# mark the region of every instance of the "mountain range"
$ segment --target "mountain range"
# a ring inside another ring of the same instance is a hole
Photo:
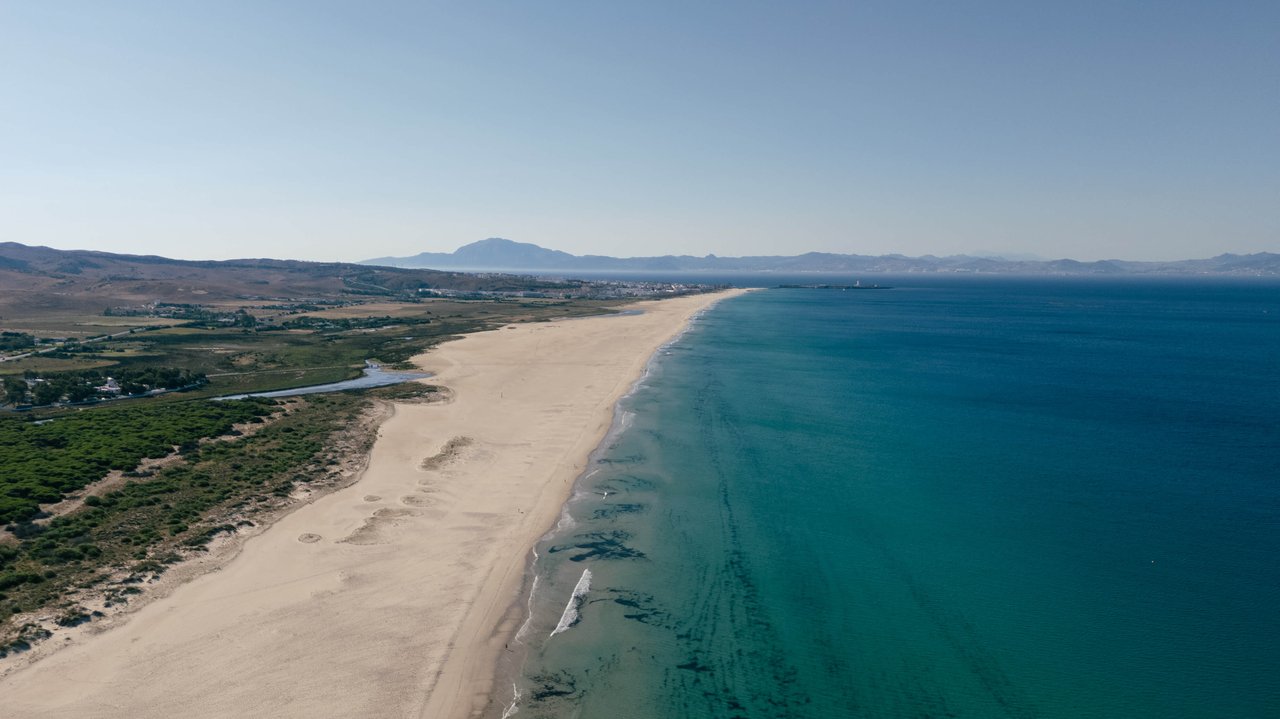
[[[674,255],[622,258],[597,255],[577,255],[501,238],[490,238],[463,246],[450,254],[426,252],[407,257],[384,257],[365,260],[360,264],[397,267],[545,273],[586,272],[740,272],[915,273],[919,272],[1065,275],[1192,274],[1255,276],[1280,276],[1280,254],[1267,252],[1251,254],[1222,254],[1212,258],[1161,262],[1115,260],[1081,261],[1069,259],[1043,260],[1013,260],[965,255],[912,257],[896,254],[877,256],[812,252],[791,256],[755,256],[733,257]]]
[[[64,250],[0,241],[0,319],[8,320],[15,314],[77,311],[96,314],[107,308],[158,301],[201,304],[240,303],[253,298],[301,298],[339,300],[354,298],[415,296],[421,288],[479,291],[536,289],[538,282],[526,278],[492,275],[480,276],[458,272],[291,260],[251,259],[220,261],[188,261],[149,255],[131,255],[81,250]]]

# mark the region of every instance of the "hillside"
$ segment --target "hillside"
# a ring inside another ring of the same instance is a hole
[[[156,302],[224,304],[275,298],[329,300],[407,295],[425,288],[471,291],[527,289],[543,283],[516,277],[481,277],[456,272],[286,260],[248,259],[221,261],[184,261],[155,256],[126,255],[92,251],[66,251],[7,242],[0,244],[0,318],[10,316],[16,308],[27,314],[34,312],[71,312],[97,314],[111,307]]]

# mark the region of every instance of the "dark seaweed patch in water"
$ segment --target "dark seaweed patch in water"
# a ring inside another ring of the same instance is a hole
[[[631,465],[641,463],[645,461],[643,455],[634,454],[636,455],[630,455],[618,457],[605,457],[597,460],[597,464],[620,465]]]
[[[672,620],[671,631],[680,642],[688,644],[689,663],[668,665],[669,696],[680,697],[681,709],[672,715],[700,715],[730,718],[764,716],[787,719],[809,716],[807,708],[812,700],[799,688],[797,672],[781,649],[782,642],[769,619],[748,552],[740,536],[741,526],[737,516],[735,486],[730,480],[739,466],[746,465],[754,476],[764,476],[758,464],[758,448],[745,441],[735,415],[723,402],[718,381],[713,379],[695,395],[694,409],[699,417],[709,470],[715,478],[719,497],[719,517],[726,546],[718,553],[719,560],[706,567],[699,581],[700,590],[695,605]],[[732,626],[732,633],[752,639],[727,645],[718,630]],[[760,677],[758,681],[740,682],[735,679],[748,676]],[[725,457],[726,453],[735,457],[731,464]],[[845,704],[856,710],[854,701]]]
[[[700,663],[696,657],[691,659],[686,663],[677,665],[677,669],[692,671],[696,673],[703,673],[712,671],[712,668],[708,665]]]
[[[589,559],[641,559],[647,557],[644,553],[625,545],[624,542],[630,538],[630,533],[618,530],[608,532],[595,532],[576,536],[573,544],[552,546],[547,552],[552,553],[580,550],[569,557],[570,561],[579,562]]]
[[[670,613],[660,607],[652,594],[630,590],[609,588],[608,592],[612,595],[611,599],[597,601],[611,601],[632,611],[624,613],[624,617],[641,623],[671,629],[674,625]]]
[[[601,492],[606,491],[610,493],[620,493],[630,491],[651,491],[657,486],[653,480],[634,475],[615,475],[596,484],[596,489]]]
[[[544,701],[549,699],[564,698],[568,699],[578,697],[580,692],[576,685],[576,681],[573,676],[566,672],[562,671],[551,674],[543,674],[530,677],[533,686],[530,693],[531,697],[534,701]]]
[[[618,516],[626,514],[636,514],[646,510],[646,505],[639,503],[619,503],[604,506],[595,510],[592,515],[592,520],[612,519]]]

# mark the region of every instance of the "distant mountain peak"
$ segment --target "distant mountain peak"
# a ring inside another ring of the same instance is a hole
[[[386,265],[404,267],[448,267],[462,269],[490,269],[547,270],[572,269],[577,258],[569,253],[543,248],[535,244],[514,241],[504,238],[492,237],[464,245],[451,253],[440,253],[426,252],[410,257],[387,257],[365,260],[362,264]]]
[[[454,254],[458,254],[477,249],[489,249],[494,248],[509,249],[520,248],[541,250],[545,249],[533,243],[519,242],[504,238],[496,237],[491,237],[464,245],[456,250]]]

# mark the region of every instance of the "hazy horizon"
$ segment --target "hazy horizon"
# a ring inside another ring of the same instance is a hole
[[[917,3],[678,3],[525,5],[385,3],[372,9],[334,2],[190,5],[130,1],[108,4],[81,1],[0,7],[0,239],[32,245],[197,259],[269,257],[338,261],[445,251],[495,235],[581,255],[791,255],[810,251],[873,255],[1032,255],[1045,258],[1169,260],[1280,250],[1280,93],[1279,4],[1080,3],[1058,7],[994,1],[958,6]]]
[[[1116,256],[1089,258],[1066,255],[1041,255],[1013,252],[1003,254],[990,251],[958,252],[945,255],[934,253],[907,254],[903,253],[875,253],[802,250],[773,252],[754,255],[683,252],[677,253],[613,255],[590,251],[568,253],[577,256],[593,255],[627,259],[668,256],[704,257],[711,255],[722,258],[761,256],[793,257],[811,252],[822,252],[833,254],[882,256],[899,255],[912,258],[930,256],[944,257],[953,256],[967,256],[977,258],[999,259],[1011,262],[1047,262],[1057,260],[1076,260],[1084,262],[1113,260],[1120,261],[1153,262],[1209,259],[1223,254],[1246,255],[1262,253],[1277,253],[1273,250],[1260,250],[1256,252],[1235,252],[1228,250],[1217,252],[1213,255],[1178,257],[1156,260]],[[465,243],[449,250],[427,250],[399,255],[381,255],[344,259],[258,254],[222,257],[209,257],[196,254],[186,254],[159,252],[137,252],[126,249],[103,249],[92,247],[57,247],[46,244],[41,246],[59,250],[76,251],[101,251],[123,255],[146,256],[158,256],[170,259],[197,261],[246,260],[259,259],[359,263],[377,259],[404,259],[430,252],[449,254],[470,243]],[[561,248],[540,246],[548,250],[558,250]],[[506,238],[482,238],[486,239],[510,239]]]

